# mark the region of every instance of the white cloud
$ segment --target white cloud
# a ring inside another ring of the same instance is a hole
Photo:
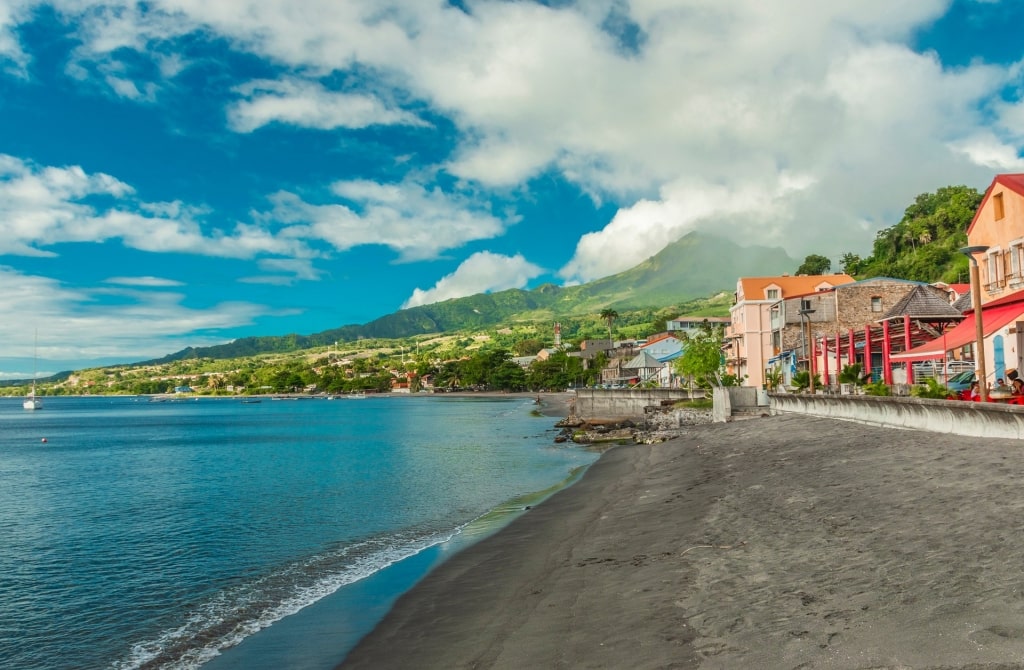
[[[186,35],[221,39],[291,74],[280,81],[250,83],[228,113],[234,128],[246,132],[275,121],[326,129],[415,122],[391,100],[413,101],[456,124],[457,143],[445,168],[457,177],[494,188],[519,187],[547,171],[557,171],[596,199],[623,204],[604,232],[589,231],[563,272],[568,277],[589,277],[602,271],[596,255],[617,232],[629,233],[610,267],[640,260],[653,243],[698,226],[738,226],[747,242],[785,243],[793,254],[861,252],[876,230],[893,225],[915,195],[950,183],[987,184],[994,170],[1019,169],[1023,145],[1020,105],[1001,101],[1005,91],[1021,87],[1021,65],[946,67],[935,54],[912,51],[914,36],[950,10],[949,0],[894,2],[890,0],[792,0],[783,7],[760,0],[609,0],[555,4],[474,0],[466,12],[446,2],[402,2],[395,0],[238,0],[230,3],[205,0],[111,1],[56,0],[55,5],[77,27],[82,44],[73,67],[130,82],[143,100],[151,93],[117,57],[126,48],[162,62],[172,57],[176,38]],[[294,225],[282,232],[291,240],[322,239],[340,250],[363,244],[386,244],[407,260],[428,258],[471,241],[500,235],[506,225],[455,197],[403,186],[425,210],[384,199],[384,187],[363,202],[312,204],[293,194],[278,194],[274,214]],[[331,91],[310,81],[353,72],[375,80],[373,92]],[[300,252],[280,250],[281,236],[254,235],[244,245],[291,257]],[[201,238],[186,227],[168,239],[182,248]],[[800,175],[806,186],[787,191],[786,175]],[[221,246],[238,248],[245,230],[221,241]],[[0,36],[18,22],[0,15]],[[636,40],[612,30],[610,24],[634,29]],[[172,77],[184,67],[179,63],[163,70]]]
[[[737,191],[713,183],[680,181],[664,187],[658,200],[642,200],[628,208],[620,209],[613,219],[603,230],[584,235],[578,244],[573,259],[558,273],[570,283],[585,282],[629,269],[692,230],[701,229],[722,233],[724,220],[730,222],[732,234],[741,240],[749,240],[753,236],[767,238],[777,244],[784,243],[782,225],[791,213],[787,199],[798,196],[814,186],[814,179],[805,175],[781,175],[774,191],[755,188]]]
[[[165,288],[185,286],[182,282],[175,280],[150,276],[139,276],[137,277],[111,277],[105,280],[104,283],[130,286],[153,287]]]
[[[244,283],[282,285],[291,285],[300,280],[319,280],[324,273],[314,268],[311,259],[272,258],[264,258],[257,261],[258,269],[268,274],[243,278],[239,280]]]
[[[181,304],[184,295],[177,292],[98,287],[70,287],[52,278],[20,272],[9,267],[0,266],[0,283],[5,289],[0,295],[0,314],[17,314],[20,318],[0,320],[0,338],[4,343],[4,357],[31,358],[34,346],[33,333],[38,331],[38,355],[41,360],[76,360],[114,358],[122,361],[139,360],[162,356],[185,347],[222,343],[225,339],[196,333],[250,325],[257,318],[272,313],[265,305],[241,302],[223,302],[204,309],[188,308]],[[161,282],[135,281],[135,285],[160,288]],[[104,302],[104,297],[113,295],[119,298],[112,304]]]
[[[414,115],[388,106],[374,95],[329,91],[318,83],[293,79],[277,81],[261,80],[240,86],[235,90],[245,98],[228,108],[229,125],[238,132],[251,132],[265,125],[276,122],[318,129],[348,128],[357,129],[373,125],[426,125]]]
[[[439,280],[432,288],[425,290],[417,288],[409,299],[402,305],[403,309],[486,292],[525,287],[529,280],[542,274],[543,269],[527,261],[522,255],[506,256],[484,251],[475,253],[461,263],[455,271]]]
[[[52,256],[47,246],[69,242],[95,243],[118,238],[126,247],[153,252],[180,252],[211,256],[249,258],[262,254],[308,257],[313,254],[301,240],[275,235],[262,227],[238,223],[230,232],[203,233],[199,220],[204,211],[178,202],[148,203],[135,201],[132,187],[117,179],[102,173],[88,174],[80,167],[46,167],[36,166],[11,156],[0,154],[0,253],[20,255]]]
[[[412,179],[394,184],[382,184],[362,180],[338,182],[332,186],[333,193],[342,201],[329,204],[311,204],[290,193],[278,193],[273,199],[275,206],[270,215],[274,220],[290,225],[281,234],[308,240],[321,240],[342,251],[363,245],[382,245],[394,250],[406,261],[436,258],[442,251],[458,248],[471,241],[496,237],[503,232],[507,224],[493,215],[469,196],[445,191],[438,187],[429,187]]]

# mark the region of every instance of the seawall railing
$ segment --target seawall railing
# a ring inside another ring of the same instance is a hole
[[[788,413],[847,420],[871,425],[948,433],[967,436],[993,438],[1024,439],[1024,407],[997,403],[986,403],[898,397],[791,394],[768,394],[771,414]]]

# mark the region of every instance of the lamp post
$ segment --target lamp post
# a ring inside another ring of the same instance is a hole
[[[982,317],[980,278],[979,264],[974,254],[983,253],[990,247],[982,245],[963,247],[959,251],[967,256],[970,262],[970,282],[972,294],[972,305],[974,309],[976,330],[976,366],[979,388],[980,400],[985,403],[988,399],[988,392],[986,380],[986,371],[984,341],[984,333]]]
[[[811,363],[811,358],[808,349],[808,343],[811,339],[810,320],[809,316],[816,311],[813,309],[808,308],[798,310],[802,321],[806,320],[806,336],[805,338],[803,326],[801,326],[801,336],[803,343],[804,354],[808,362],[809,384],[808,391],[813,394],[815,392],[813,366]]]

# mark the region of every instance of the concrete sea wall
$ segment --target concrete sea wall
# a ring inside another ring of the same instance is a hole
[[[770,394],[770,410],[773,414],[790,413],[847,420],[871,425],[940,432],[974,437],[1024,439],[1024,407],[997,403],[986,403],[894,397],[819,395],[798,394]]]
[[[665,402],[674,402],[687,399],[704,397],[703,391],[697,390],[691,395],[687,389],[580,389],[576,391],[575,413],[579,418],[586,419],[600,418],[607,419],[644,417],[647,406],[660,406]]]

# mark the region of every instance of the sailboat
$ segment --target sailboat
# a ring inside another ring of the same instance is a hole
[[[23,403],[23,408],[27,410],[35,410],[42,409],[43,405],[41,399],[37,397],[36,392],[37,360],[37,351],[38,337],[36,333],[34,349],[33,370],[32,388],[30,392],[26,397]]]

